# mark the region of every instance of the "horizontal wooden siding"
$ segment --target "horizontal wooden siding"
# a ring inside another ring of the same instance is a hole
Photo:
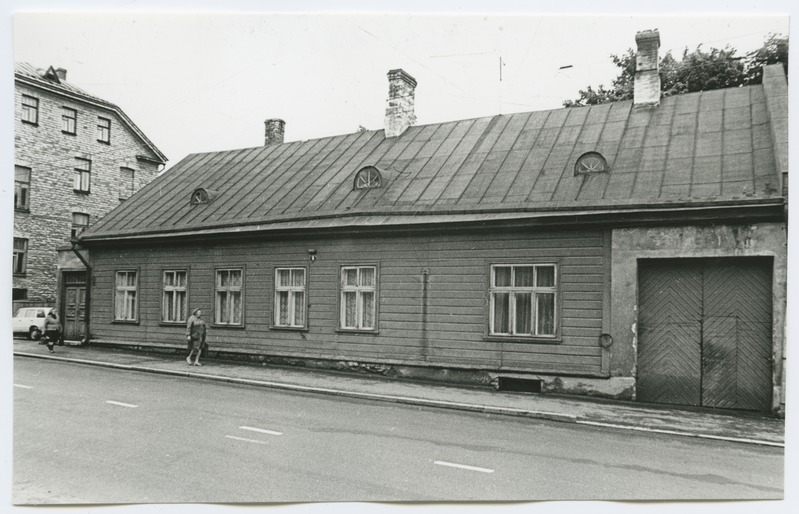
[[[208,323],[214,319],[214,269],[241,267],[244,271],[244,328],[210,327],[208,340],[213,349],[295,357],[553,373],[598,374],[600,369],[600,353],[597,341],[603,326],[603,288],[606,239],[603,231],[522,232],[497,230],[489,233],[427,236],[342,237],[310,240],[271,240],[266,237],[245,242],[146,248],[93,249],[94,277],[90,322],[94,339],[184,344],[185,328],[161,324],[162,272],[169,269],[188,269],[189,306],[204,309]],[[530,262],[556,262],[559,266],[559,338],[557,342],[503,341],[487,337],[489,264],[498,263],[526,263]],[[339,266],[377,264],[379,276],[378,333],[348,333],[337,331],[339,320]],[[302,332],[271,329],[275,267],[307,267],[308,328]],[[139,321],[133,324],[113,322],[114,271],[123,269],[139,269]],[[427,306],[423,308],[423,279],[427,272]],[[316,261],[310,261],[308,249],[316,250]]]

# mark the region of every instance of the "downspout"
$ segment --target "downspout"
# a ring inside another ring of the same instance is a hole
[[[86,290],[84,304],[84,313],[85,335],[80,344],[88,344],[90,337],[90,302],[92,283],[92,268],[88,261],[84,257],[77,249],[78,244],[77,240],[71,240],[71,249],[86,268]]]

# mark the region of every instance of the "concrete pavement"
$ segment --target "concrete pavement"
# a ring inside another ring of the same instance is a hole
[[[54,354],[50,354],[45,347],[33,341],[14,339],[14,356],[58,360],[135,371],[183,376],[303,392],[334,395],[373,400],[551,420],[579,424],[780,447],[784,447],[784,420],[748,413],[671,408],[664,406],[559,395],[501,392],[486,388],[475,388],[392,379],[333,371],[224,362],[205,359],[202,367],[188,366],[184,357],[90,346],[57,346]]]

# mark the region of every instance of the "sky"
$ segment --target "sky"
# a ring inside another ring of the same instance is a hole
[[[619,71],[609,57],[635,47],[636,31],[659,28],[662,53],[730,45],[743,53],[761,47],[768,33],[788,33],[788,16],[750,15],[655,16],[512,13],[457,14],[420,12],[370,13],[245,13],[229,8],[222,12],[163,13],[122,11],[63,13],[19,13],[13,19],[13,59],[46,69],[50,65],[67,69],[67,81],[120,107],[174,165],[190,153],[262,146],[266,118],[286,120],[286,142],[355,132],[360,127],[382,129],[388,90],[387,71],[400,67],[417,79],[416,112],[418,125],[507,113],[557,108],[587,86],[609,85]]]
[[[598,1],[574,0],[567,3],[505,0],[452,2],[431,0],[373,1],[161,0],[3,0],[0,36],[0,135],[0,157],[9,171],[13,155],[13,61],[24,61],[41,68],[52,66],[67,69],[67,81],[120,107],[168,158],[167,170],[191,153],[262,146],[266,118],[285,119],[287,142],[382,128],[388,89],[386,72],[400,67],[417,79],[416,112],[418,125],[506,113],[559,108],[565,99],[574,99],[585,86],[609,85],[618,73],[609,56],[634,48],[636,31],[658,28],[662,53],[730,45],[742,54],[761,46],[768,33],[788,34],[793,5],[789,0],[672,1],[668,3],[619,0],[597,10]],[[707,512],[743,512],[757,504],[706,504],[679,504],[680,511]],[[10,438],[2,448],[0,503],[8,505]],[[0,196],[11,232],[11,173],[4,173]],[[636,511],[639,504],[582,504],[592,512]],[[573,512],[580,506],[539,505],[538,511]],[[0,374],[9,378],[11,359],[1,359]],[[4,238],[3,254],[11,261],[11,237]],[[508,505],[502,512],[527,512],[525,505]],[[372,512],[372,508],[349,507],[334,512]],[[789,380],[788,396],[797,397],[796,380]],[[304,506],[294,505],[276,511],[305,512]],[[669,511],[669,505],[649,505],[647,510]],[[0,306],[10,312],[10,298],[1,297]],[[199,507],[178,510],[183,513],[212,511]],[[114,511],[146,511],[141,507],[129,506]],[[766,506],[776,512],[786,505],[777,502]],[[794,479],[796,458],[792,458],[789,473]],[[310,508],[313,512],[329,512],[332,507]],[[435,511],[476,510],[451,507]],[[789,310],[795,297],[789,288]]]

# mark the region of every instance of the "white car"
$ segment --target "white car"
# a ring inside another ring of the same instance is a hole
[[[54,309],[49,307],[23,307],[18,310],[16,314],[12,319],[12,329],[14,334],[23,333],[27,334],[30,339],[36,340],[40,338],[42,334],[45,321],[47,314]]]

